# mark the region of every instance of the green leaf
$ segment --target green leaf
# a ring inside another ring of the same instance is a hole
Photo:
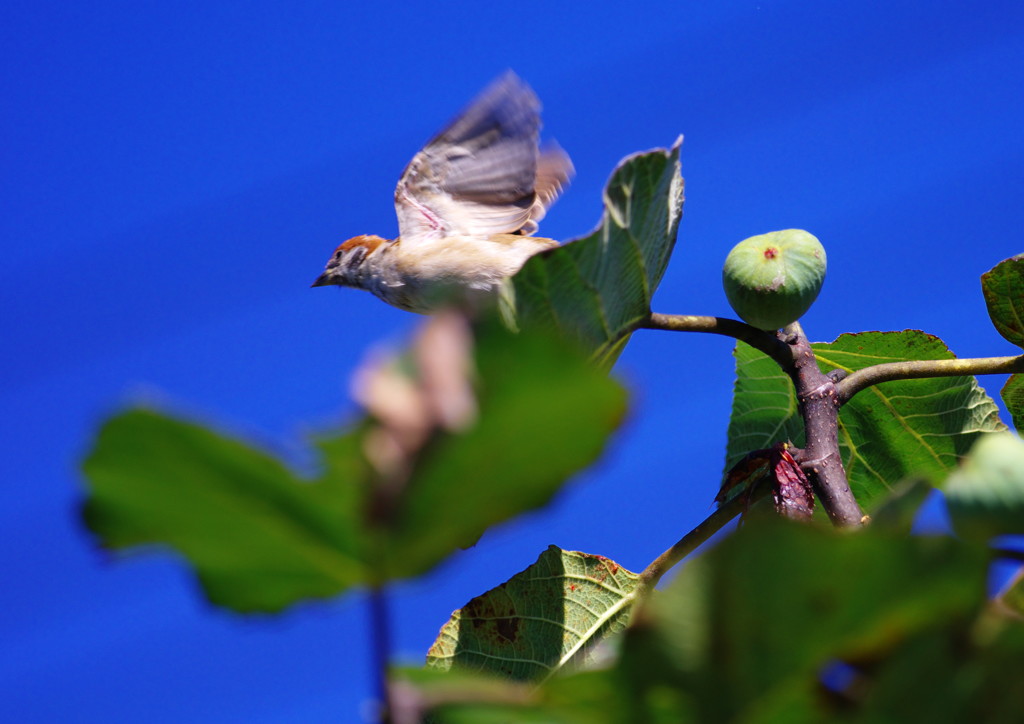
[[[981,276],[982,288],[990,317],[998,332],[1011,343],[1024,348],[1024,255],[1017,255],[1000,263]]]
[[[623,629],[638,595],[639,577],[604,557],[566,551],[551,545],[533,564],[498,587],[475,598],[453,614],[428,653],[428,665],[441,669],[477,670],[523,681],[540,680],[570,664],[583,661],[594,645]]]
[[[1006,429],[998,417],[998,408],[972,376],[888,382],[868,388],[851,399],[840,411],[840,447],[850,486],[862,507],[869,513],[885,493],[904,478],[915,476],[937,482],[944,478],[980,434]],[[798,446],[804,445],[802,425],[792,385],[786,375],[766,356],[743,343],[736,344],[737,378],[728,436],[726,471],[748,452],[788,439]],[[812,344],[821,370],[841,369],[849,372],[875,364],[910,360],[954,358],[939,338],[917,331],[846,333],[833,342]]]
[[[85,521],[109,548],[125,548],[158,543],[171,545],[192,562],[210,601],[242,611],[278,610],[299,599],[331,596],[363,581],[365,568],[355,535],[357,511],[352,484],[333,477],[312,485],[296,478],[278,459],[204,427],[172,419],[148,410],[133,410],[114,417],[104,425],[94,448],[82,466],[91,488],[84,509]],[[335,444],[349,448],[349,460],[355,462],[352,437],[342,437]]]
[[[1024,433],[1024,375],[1018,374],[1012,374],[1007,380],[1000,393],[1002,399],[1012,418],[1014,428],[1020,433]]]
[[[944,490],[949,511],[955,531],[964,537],[984,541],[996,535],[1024,533],[1024,442],[1018,436],[1006,432],[981,436],[961,466],[949,478]]]
[[[679,163],[680,140],[669,150],[658,150],[629,156],[615,169],[604,193],[604,210],[599,227],[589,235],[531,258],[513,280],[516,313],[520,327],[547,326],[580,341],[603,365],[610,367],[626,344],[631,332],[649,316],[651,300],[665,270],[675,242],[682,211],[684,186]]]
[[[620,670],[632,676],[632,687],[669,686],[687,693],[700,721],[775,721],[791,707],[796,721],[829,720],[813,712],[821,671],[836,659],[871,659],[913,633],[967,618],[980,608],[985,595],[985,552],[949,538],[905,537],[867,529],[854,534],[766,517],[753,520],[706,554],[687,564],[675,581],[651,600],[651,609],[642,626],[630,627],[624,642]]]
[[[514,335],[495,323],[480,328],[475,346],[479,418],[465,433],[437,433],[418,460],[386,521],[369,513],[369,497],[377,482],[363,454],[373,426],[365,420],[346,433],[324,436],[316,442],[324,470],[314,483],[302,480],[272,456],[206,428],[145,410],[128,411],[107,421],[83,466],[89,493],[84,509],[85,521],[107,547],[120,549],[149,544],[169,545],[190,560],[212,602],[241,611],[276,611],[302,599],[335,595],[357,585],[375,585],[424,573],[460,547],[475,541],[489,526],[545,504],[572,474],[593,460],[625,414],[626,391],[566,342],[535,334]]]
[[[750,452],[769,448],[777,442],[791,441],[798,445],[803,445],[803,427],[795,394],[789,379],[771,358],[742,342],[737,342],[734,352],[736,367],[732,411],[729,423],[725,470],[728,471]]]

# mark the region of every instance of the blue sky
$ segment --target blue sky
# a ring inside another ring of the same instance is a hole
[[[728,314],[719,274],[727,250],[747,235],[800,226],[819,236],[829,253],[829,274],[819,301],[803,320],[811,339],[828,340],[845,331],[917,328],[939,335],[962,357],[1014,353],[988,323],[977,277],[1000,260],[1023,251],[1024,5],[1014,2],[761,2],[439,3],[6,3],[0,23],[0,186],[1,412],[0,579],[7,583],[0,619],[0,709],[15,721],[308,722],[354,720],[369,692],[365,612],[359,597],[301,607],[279,618],[242,618],[208,607],[185,567],[169,553],[118,561],[97,549],[76,518],[82,488],[77,469],[101,418],[139,399],[210,422],[288,456],[300,455],[304,434],[352,414],[346,381],[371,344],[402,339],[417,319],[358,291],[308,288],[337,243],[358,233],[396,234],[391,190],[410,156],[493,77],[513,67],[544,101],[545,132],[571,153],[576,181],[543,222],[543,234],[565,240],[590,231],[599,217],[601,188],[618,159],[635,151],[669,144],[682,132],[687,203],[675,254],[655,301],[657,312]],[[397,588],[396,656],[417,663],[452,610],[531,563],[548,544],[606,555],[638,571],[709,512],[720,472],[731,392],[731,346],[726,339],[652,332],[637,334],[616,368],[633,392],[632,414],[598,465],[578,477],[552,507],[499,529],[429,577]],[[981,380],[994,396],[1003,379]]]

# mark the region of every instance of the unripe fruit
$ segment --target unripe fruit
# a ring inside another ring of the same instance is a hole
[[[728,255],[723,270],[723,284],[729,303],[739,316],[750,325],[767,330],[776,330],[797,320],[806,312],[819,294],[826,272],[826,253],[818,239],[804,230],[789,229],[751,237],[737,244]]]

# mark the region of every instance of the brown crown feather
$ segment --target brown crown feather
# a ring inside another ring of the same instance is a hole
[[[387,243],[387,240],[375,235],[361,235],[348,239],[337,247],[336,251],[344,251],[346,252],[358,247],[364,247],[368,256],[371,253],[382,244]]]

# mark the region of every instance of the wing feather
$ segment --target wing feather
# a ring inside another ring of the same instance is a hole
[[[484,90],[471,105],[422,149],[407,166],[396,188],[395,199],[401,237],[405,245],[444,236],[484,237],[494,234],[535,231],[539,220],[571,176],[572,168],[567,155],[556,147],[539,154],[538,147],[540,105],[535,93],[510,70]]]

